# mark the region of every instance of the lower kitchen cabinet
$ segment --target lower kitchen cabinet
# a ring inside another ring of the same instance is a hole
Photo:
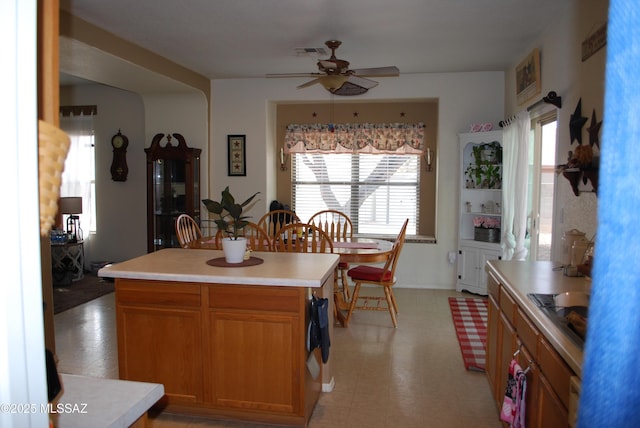
[[[306,426],[322,389],[322,362],[319,349],[308,351],[306,343],[307,326],[310,318],[309,305],[312,294],[310,288],[253,285],[200,283],[125,279],[117,278],[116,283],[116,304],[119,372],[121,379],[159,383],[164,384],[165,394],[160,403],[171,412],[275,424]],[[326,288],[334,282],[329,276]],[[312,372],[306,365],[317,367]]]
[[[527,369],[527,379],[525,421],[528,428],[570,427],[568,411],[570,391],[570,380],[574,373],[537,329],[506,288],[490,271],[488,276],[488,287],[487,358],[486,372],[492,393],[497,406],[501,407],[505,393],[510,363],[515,357],[523,370]]]

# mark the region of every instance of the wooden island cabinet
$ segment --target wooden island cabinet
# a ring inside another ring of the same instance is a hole
[[[116,307],[119,371],[121,379],[162,383],[166,392],[161,403],[171,412],[209,416],[214,418],[244,420],[300,426],[307,424],[323,387],[323,379],[330,377],[330,366],[322,364],[320,349],[307,350],[310,301],[314,292],[319,297],[332,295],[333,271],[339,256],[328,254],[252,253],[265,260],[263,264],[247,267],[221,268],[207,265],[207,260],[222,256],[221,252],[208,250],[165,249],[128,261],[103,268],[99,274],[116,278]]]
[[[554,294],[569,291],[586,291],[590,285],[582,278],[564,277],[561,272],[553,270],[553,265],[548,262],[519,262],[494,260],[487,263],[488,285],[487,358],[486,374],[496,404],[500,409],[504,398],[510,362],[515,358],[523,369],[528,369],[527,375],[525,423],[527,427],[575,427],[582,361],[582,348],[559,329],[527,295],[531,293]]]

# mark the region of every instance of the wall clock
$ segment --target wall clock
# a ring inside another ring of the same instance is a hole
[[[112,176],[112,181],[126,181],[128,172],[128,167],[126,161],[126,150],[128,146],[128,138],[119,131],[112,137],[111,142],[113,149],[113,158],[110,171]]]

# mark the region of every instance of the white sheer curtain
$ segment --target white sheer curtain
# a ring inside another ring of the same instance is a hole
[[[86,244],[90,239],[91,232],[95,232],[96,228],[95,215],[95,172],[93,115],[80,115],[76,116],[60,116],[60,126],[70,137],[71,143],[63,171],[60,193],[61,197],[82,196],[82,214],[80,214],[80,225],[83,232],[82,237]]]
[[[510,120],[504,129],[503,138],[503,169],[502,192],[503,211],[502,224],[502,247],[504,260],[526,260],[527,250],[525,246],[527,219],[528,161],[528,146],[530,131],[530,116],[528,111],[521,111]]]

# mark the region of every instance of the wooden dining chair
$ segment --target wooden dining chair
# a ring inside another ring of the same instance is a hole
[[[327,233],[331,238],[333,242],[337,241],[349,239],[353,237],[353,228],[352,223],[348,215],[340,211],[334,210],[323,210],[313,214],[307,223],[316,225]],[[334,290],[339,293],[342,293],[342,298],[344,302],[349,302],[350,298],[350,294],[346,272],[349,268],[349,264],[341,261],[336,268],[334,279]]]
[[[272,240],[277,237],[281,228],[287,224],[296,223],[300,223],[300,219],[294,211],[283,209],[278,209],[274,210],[271,210],[261,217],[257,223],[261,228],[265,230],[267,234]]]
[[[321,253],[333,253],[333,241],[326,232],[314,225],[303,223],[292,223],[283,226],[279,231],[273,242],[275,251],[280,252],[298,252]]]
[[[348,276],[354,281],[354,289],[345,323],[348,323],[355,309],[370,310],[388,310],[391,316],[394,327],[397,327],[397,322],[398,306],[394,295],[392,289],[396,282],[395,274],[398,260],[405,240],[407,226],[409,220],[407,219],[404,223],[399,234],[396,239],[388,258],[383,267],[379,267],[368,265],[360,265],[351,269],[347,272]],[[369,284],[382,286],[384,290],[384,297],[380,296],[360,296],[360,293],[362,284]],[[359,299],[365,301],[361,304],[357,304]],[[382,301],[386,301],[386,307],[381,305]],[[371,301],[376,302],[375,306],[370,305]]]
[[[239,230],[239,236],[244,236],[247,240],[247,249],[250,249],[254,251],[274,251],[273,246],[273,242],[264,229],[257,224],[249,221],[248,224],[243,228]],[[215,236],[216,247],[220,249],[222,248],[222,240],[225,236],[221,230],[218,230]]]
[[[187,248],[187,244],[192,241],[198,239],[202,239],[202,233],[200,228],[196,221],[192,217],[187,214],[182,214],[178,216],[175,224],[176,234],[179,244],[182,248]]]

